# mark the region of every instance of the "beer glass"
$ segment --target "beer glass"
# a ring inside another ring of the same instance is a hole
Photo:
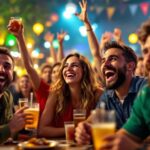
[[[75,137],[74,134],[75,130],[75,126],[73,121],[66,121],[68,122],[64,122],[65,130],[66,141],[68,144],[74,142]]]
[[[25,106],[28,106],[28,98],[19,98],[19,109]]]
[[[91,112],[92,120],[92,134],[95,150],[101,149],[100,148],[102,144],[104,144],[103,138],[108,135],[110,134],[114,134],[115,133],[116,125],[115,112],[113,111],[108,111],[101,109],[96,109]]]
[[[11,19],[8,25],[8,27],[11,27],[11,31],[16,32],[17,32],[22,24],[22,18],[20,17],[11,17]]]
[[[33,103],[32,106],[31,106],[27,109],[24,111],[26,116],[26,120],[25,129],[28,130],[33,130],[37,129],[38,125],[39,117],[39,104],[37,103]]]
[[[73,118],[75,125],[76,126],[77,126],[79,122],[84,121],[86,118],[86,110],[84,109],[74,109],[73,112]]]

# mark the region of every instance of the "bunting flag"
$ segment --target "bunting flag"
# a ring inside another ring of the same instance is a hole
[[[149,3],[148,2],[144,2],[140,4],[140,8],[143,14],[146,15],[148,14],[149,7]]]
[[[116,8],[111,6],[112,7],[108,7],[106,11],[107,11],[108,20],[109,19],[111,19],[115,12]]]
[[[127,7],[127,4],[125,3],[121,3],[119,9],[121,14],[124,14]]]
[[[129,9],[133,17],[135,15],[137,10],[138,6],[137,4],[131,4],[130,6],[129,4]]]
[[[118,10],[119,10],[120,14],[124,14],[127,8],[129,8],[129,10],[132,16],[136,16],[135,15],[137,11],[139,7],[140,8],[143,14],[143,15],[147,15],[149,10],[150,4],[150,2],[141,2],[143,3],[134,4],[120,3]],[[90,11],[94,11],[98,14],[101,14],[105,9],[107,14],[108,19],[111,19],[115,12],[117,8],[118,7],[112,6],[107,6],[109,7],[105,6],[100,6],[94,5],[96,6],[91,6],[90,9]],[[109,0],[108,1],[109,3]]]

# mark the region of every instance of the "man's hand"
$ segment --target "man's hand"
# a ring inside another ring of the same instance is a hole
[[[9,127],[12,134],[17,132],[24,128],[25,124],[25,117],[24,110],[28,108],[29,107],[24,106],[26,107],[22,107],[21,109],[17,110],[17,111],[12,118],[8,124]]]
[[[100,150],[136,150],[141,147],[141,145],[137,143],[129,137],[125,135],[121,134],[123,135],[119,134],[113,134],[115,135],[111,135],[104,137],[103,141],[104,139],[104,144],[101,146]]]
[[[80,122],[76,128],[75,133],[75,138],[78,144],[90,144],[91,140],[91,127],[89,123],[85,122]]]

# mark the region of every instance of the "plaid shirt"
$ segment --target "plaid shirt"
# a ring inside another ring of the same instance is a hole
[[[96,108],[100,108],[100,103],[101,101],[105,102],[105,106],[107,110],[115,110],[116,114],[116,117],[117,129],[121,128],[124,123],[126,122],[130,115],[132,110],[132,106],[135,99],[139,91],[147,82],[147,80],[146,79],[141,77],[136,76],[134,77],[133,77],[129,91],[125,98],[123,103],[120,102],[114,90],[106,90],[102,95],[100,98]]]

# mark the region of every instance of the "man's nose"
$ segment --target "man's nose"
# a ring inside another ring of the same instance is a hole
[[[111,63],[109,60],[106,60],[104,66],[109,66]]]
[[[5,70],[3,65],[0,65],[0,72],[4,72]]]

